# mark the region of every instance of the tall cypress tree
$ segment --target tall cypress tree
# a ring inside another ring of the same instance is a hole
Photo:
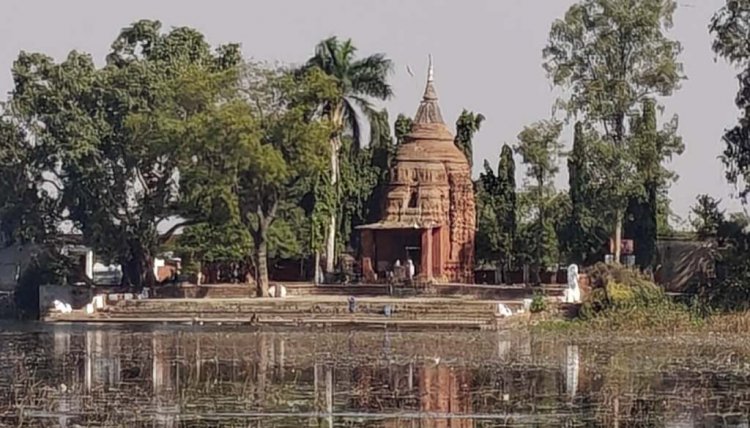
[[[484,172],[480,174],[477,196],[478,201],[478,227],[477,240],[478,254],[485,261],[491,260],[498,263],[498,267],[504,273],[511,269],[514,258],[514,244],[516,237],[516,208],[517,202],[515,172],[515,165],[512,148],[507,144],[503,146],[496,174],[492,169],[488,162],[484,163]]]
[[[567,161],[569,174],[569,192],[572,209],[569,227],[567,249],[572,262],[582,264],[586,261],[588,255],[591,250],[588,237],[589,209],[592,202],[590,198],[589,186],[592,178],[589,168],[587,148],[582,122],[576,122],[574,129],[573,147]]]
[[[658,201],[658,196],[662,182],[660,137],[657,127],[655,101],[648,99],[643,102],[641,117],[635,120],[632,126],[634,134],[633,147],[635,153],[636,165],[639,177],[642,182],[642,192],[629,200],[625,235],[635,240],[636,264],[642,268],[647,268],[653,264],[656,251]]]
[[[564,236],[563,249],[567,254],[569,261],[578,264],[591,264],[600,256],[609,236],[609,224],[607,218],[602,213],[606,211],[604,203],[599,196],[601,185],[596,168],[602,169],[600,165],[595,165],[603,147],[596,138],[596,134],[582,122],[577,122],[574,127],[573,147],[568,157],[567,164],[569,175],[569,195],[571,203],[571,212]]]
[[[510,270],[513,262],[513,244],[516,238],[517,226],[516,212],[517,210],[517,200],[515,172],[515,161],[513,155],[513,149],[505,143],[502,148],[500,160],[498,167],[498,197],[500,202],[497,206],[496,217],[500,225],[499,229],[501,234],[500,247],[501,260],[500,261],[505,269]]]

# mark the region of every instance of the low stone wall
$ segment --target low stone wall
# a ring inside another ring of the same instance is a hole
[[[545,286],[539,289],[521,286],[499,286],[456,284],[438,284],[417,288],[409,286],[395,286],[390,289],[388,285],[380,284],[363,284],[341,285],[336,284],[316,285],[309,283],[280,283],[286,288],[288,296],[345,296],[368,297],[386,296],[390,294],[397,295],[409,295],[416,296],[423,295],[445,297],[457,296],[496,300],[520,299],[528,297],[538,290],[549,296],[562,296],[564,286]],[[218,299],[256,297],[254,287],[244,284],[215,284],[207,285],[181,284],[156,287],[154,296],[158,298],[199,298]]]
[[[288,296],[369,296],[373,297],[386,296],[391,292],[396,296],[466,297],[493,300],[510,300],[521,299],[529,297],[538,291],[548,296],[562,296],[565,285],[549,285],[541,287],[509,286],[462,284],[434,284],[416,288],[412,286],[395,286],[391,288],[382,284],[329,285],[298,284],[282,284],[287,288]]]
[[[208,285],[182,284],[175,284],[173,285],[158,286],[154,290],[154,297],[161,298],[235,298],[254,297],[255,289],[247,284],[214,284]]]

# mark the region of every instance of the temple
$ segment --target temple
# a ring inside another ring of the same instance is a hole
[[[410,259],[415,266],[417,281],[429,283],[438,282],[473,283],[475,224],[475,205],[470,166],[464,154],[454,143],[454,136],[443,121],[433,80],[433,69],[431,59],[425,92],[414,119],[413,126],[404,143],[398,148],[380,221],[359,227],[362,234],[362,267],[364,279],[371,281],[384,278],[391,267],[399,260],[401,264]]]

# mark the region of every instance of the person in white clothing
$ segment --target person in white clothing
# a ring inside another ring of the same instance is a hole
[[[407,269],[408,279],[412,280],[415,274],[415,266],[411,259],[407,259],[406,265]]]

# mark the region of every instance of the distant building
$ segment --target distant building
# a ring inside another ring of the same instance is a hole
[[[657,242],[657,257],[655,273],[655,281],[669,292],[689,292],[694,291],[699,287],[715,280],[716,276],[716,262],[719,249],[716,242],[710,239],[702,240],[696,237],[676,238],[670,238],[662,237]]]
[[[439,108],[431,64],[424,96],[414,119],[413,127],[405,142],[398,149],[384,206],[384,212],[379,222],[358,227],[362,233],[362,271],[366,281],[374,281],[385,277],[398,259],[404,267],[409,259],[414,263],[418,281],[471,283],[473,279],[475,232],[475,201],[470,166],[464,154],[454,143],[454,136],[444,122]]]

